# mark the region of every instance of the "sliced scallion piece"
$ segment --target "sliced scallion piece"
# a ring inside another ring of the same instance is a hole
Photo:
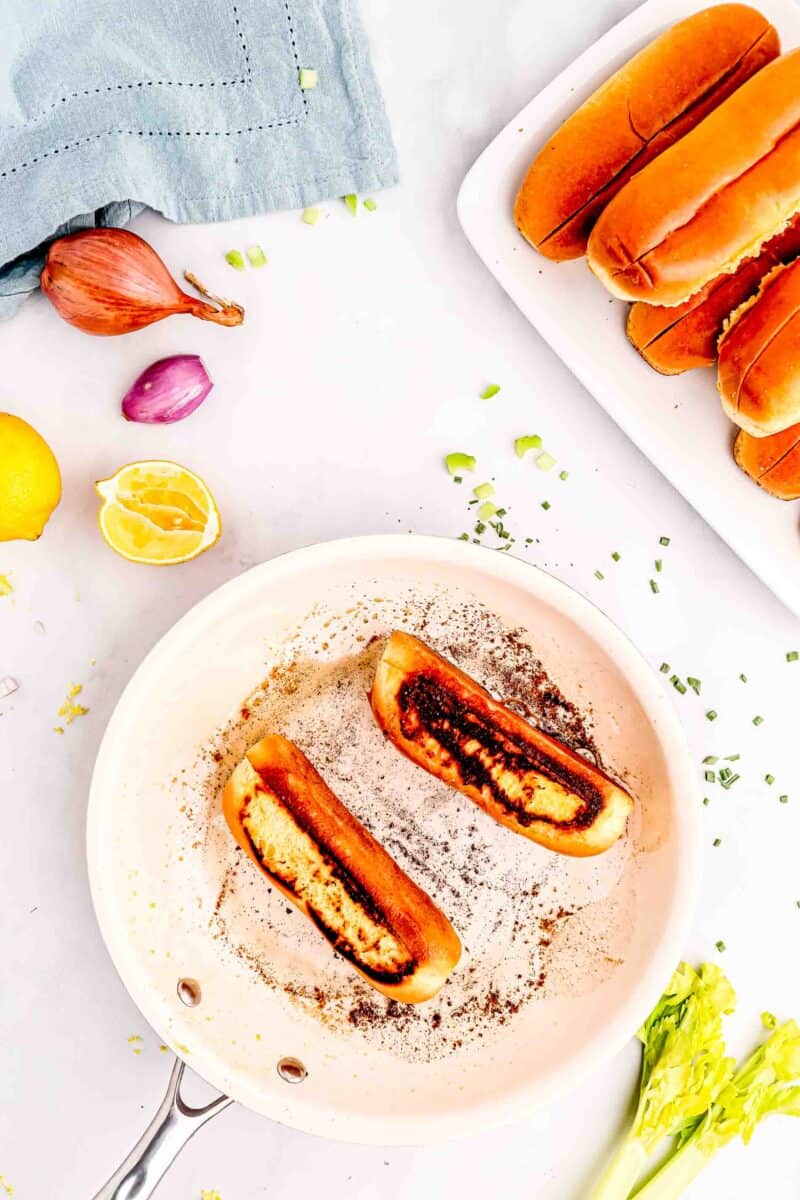
[[[705,715],[709,721],[713,721],[717,719],[718,715],[716,711],[712,709],[707,711]]]
[[[595,570],[594,574],[597,579],[601,581],[605,579],[604,574],[599,570]]]
[[[515,452],[518,457],[523,458],[528,451],[541,448],[542,444],[542,438],[537,434],[532,435],[526,435],[516,438],[514,444]]]
[[[661,559],[656,559],[654,564],[656,572],[661,573],[663,568],[663,563]]]
[[[666,662],[662,662],[659,669],[661,673],[668,674],[670,671],[670,665]]]
[[[793,662],[797,662],[800,658],[800,651],[794,650],[786,653],[786,661],[789,663]]]
[[[718,756],[712,755],[708,755],[702,760],[704,765],[714,765],[719,762]]]
[[[456,476],[460,470],[474,471],[476,464],[476,460],[475,456],[461,452],[454,452],[447,455],[444,460],[447,471],[452,476]]]
[[[567,470],[563,470],[559,472],[559,479],[563,481],[567,480],[569,476],[569,472]]]
[[[754,726],[759,726],[764,723],[764,717],[760,715],[756,715],[753,719],[752,722]]]
[[[619,562],[621,557],[619,553],[615,551],[610,554],[612,558],[615,562]]]
[[[658,583],[654,580],[650,578],[649,583],[652,594],[659,594],[660,590]]]
[[[701,690],[702,685],[700,680],[695,677],[687,676],[687,683],[698,696]]]
[[[659,539],[659,544],[665,547],[670,546],[670,538],[662,535]]]
[[[774,784],[775,780],[775,776],[769,773],[765,777],[765,782],[770,786]]]
[[[549,501],[545,500],[541,502],[541,507],[546,511],[550,509],[551,505]]]

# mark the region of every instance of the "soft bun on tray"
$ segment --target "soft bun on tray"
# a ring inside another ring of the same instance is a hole
[[[792,426],[780,433],[765,437],[755,438],[740,429],[734,444],[734,457],[736,462],[759,486],[772,495],[785,501],[800,499],[800,424]]]
[[[763,67],[693,129],[636,174],[604,209],[590,236],[587,252],[589,266],[614,296],[670,306],[681,304],[721,273],[732,272],[786,226],[800,209],[800,50],[792,51]]]
[[[731,3],[704,9],[666,30],[603,84],[552,136],[531,164],[517,197],[514,214],[519,231],[544,255],[553,259],[573,259],[585,253],[589,233],[601,210],[635,172],[696,125],[740,85],[779,53],[779,36],[766,18],[748,5]]]

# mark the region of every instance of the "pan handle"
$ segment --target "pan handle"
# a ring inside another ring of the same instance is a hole
[[[181,1060],[176,1059],[172,1070],[166,1095],[152,1121],[119,1168],[95,1196],[93,1200],[149,1200],[163,1176],[185,1144],[202,1125],[233,1102],[229,1097],[221,1095],[202,1108],[191,1108],[181,1098],[180,1087],[185,1065]]]

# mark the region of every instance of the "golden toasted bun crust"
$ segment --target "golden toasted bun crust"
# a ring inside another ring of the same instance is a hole
[[[233,836],[272,884],[312,920],[332,945],[376,989],[399,1002],[416,1003],[429,999],[439,991],[460,958],[461,946],[455,930],[426,893],[413,882],[328,787],[309,761],[295,745],[279,735],[270,735],[251,747],[228,781],[223,794],[223,811]]]
[[[410,634],[394,631],[379,661],[371,694],[372,709],[379,725],[400,752],[470,798],[503,825],[554,851],[575,856],[593,855],[608,849],[622,834],[634,804],[629,794],[605,774],[556,740],[531,726],[514,712],[493,699],[483,687]]]
[[[720,274],[734,271],[742,260],[757,253],[763,244],[786,226],[800,208],[800,50],[792,51],[762,68],[691,131],[632,178],[603,211],[592,232],[587,251],[589,266],[616,297],[672,306],[683,302]]]
[[[800,499],[800,424],[796,424],[781,432],[767,437],[755,438],[742,430],[737,434],[733,450],[736,463],[760,486],[772,495],[783,500]]]
[[[716,360],[718,341],[732,312],[756,292],[764,276],[777,265],[788,262],[800,253],[800,216],[796,216],[786,229],[769,241],[758,255],[744,260],[734,273],[720,275],[683,304],[672,307],[635,303],[630,308],[626,327],[629,341],[651,367],[663,374],[671,375],[702,366],[712,365]]]
[[[763,437],[780,432],[800,421],[800,258],[792,263],[777,267],[765,277],[755,298],[745,302],[732,316],[720,340],[717,384],[725,412],[736,424],[754,437]]]
[[[777,32],[759,12],[743,4],[724,4],[698,12],[665,31],[604,83],[553,135],[531,164],[517,197],[514,212],[517,228],[542,254],[553,259],[569,259],[583,255],[591,229],[601,210],[633,174],[699,122],[741,84],[780,52]]]

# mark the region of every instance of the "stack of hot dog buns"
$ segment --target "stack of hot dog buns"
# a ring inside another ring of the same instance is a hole
[[[415,1004],[435,996],[459,961],[462,944],[447,918],[425,892],[415,884],[330,789],[301,749],[283,737],[272,733],[250,748],[231,776],[223,792],[223,812],[234,838],[268,880],[309,917],[331,944],[371,985],[394,1000]],[[623,833],[634,803],[628,792],[599,769],[498,702],[468,676],[410,634],[393,633],[378,664],[370,700],[377,723],[393,746],[422,768],[462,792],[503,825],[552,850],[575,856],[595,855],[609,848]]]
[[[626,327],[631,343],[654,369],[669,375],[718,361],[717,382],[724,411],[741,430],[735,444],[735,461],[762,487],[786,500],[800,494],[800,50],[781,55],[777,32],[759,12],[743,4],[722,4],[697,13],[667,30],[606,82],[555,133],[532,162],[515,201],[515,220],[524,237],[549,258],[563,260],[585,254],[590,269],[615,297],[632,302]]]

